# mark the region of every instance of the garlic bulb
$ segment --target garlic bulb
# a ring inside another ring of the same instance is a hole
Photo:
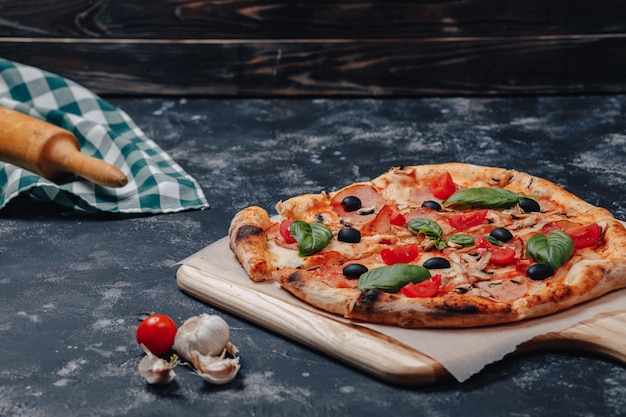
[[[139,363],[138,367],[140,375],[150,384],[166,384],[172,381],[176,375],[172,369],[180,363],[178,359],[175,355],[169,363],[167,361],[153,354],[142,344],[140,345],[146,354]]]
[[[229,340],[230,336],[230,329],[227,323],[221,318],[215,315],[201,314],[201,315],[189,318],[181,325],[177,332],[174,345],[178,353],[189,360],[185,354],[194,350],[198,351],[202,355],[217,356],[221,354]]]
[[[196,373],[208,382],[216,384],[224,384],[232,381],[240,368],[238,353],[238,349],[230,343],[230,329],[227,323],[218,316],[205,314],[186,319],[177,332],[174,346],[179,355],[190,361],[196,369]],[[233,356],[227,358],[227,353]]]

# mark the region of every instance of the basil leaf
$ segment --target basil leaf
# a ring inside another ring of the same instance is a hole
[[[424,218],[413,218],[406,224],[409,230],[416,234],[423,234],[427,237],[435,241],[440,240],[443,234],[443,231],[439,225],[439,224],[432,220]]]
[[[478,188],[470,188],[458,191],[453,194],[443,203],[444,207],[461,208],[492,208],[496,209],[513,207],[523,196],[506,189],[500,188],[476,187]]]
[[[446,238],[446,242],[451,242],[461,246],[466,247],[473,246],[474,244],[474,237],[470,235],[464,234],[454,234]]]
[[[433,240],[435,246],[438,250],[442,250],[446,248],[448,246],[447,244],[447,240]]]
[[[310,223],[298,220],[294,220],[290,227],[290,234],[297,240],[299,252],[298,255],[304,257],[317,252],[324,248],[330,241],[332,237],[332,233],[328,227],[323,224],[318,222]]]
[[[447,237],[443,242],[443,247],[447,246],[447,243],[450,242],[465,247],[469,247],[474,246],[475,242],[475,238],[476,236],[458,233],[459,234],[454,234]],[[486,234],[485,239],[495,246],[503,246],[502,242],[501,242],[494,238]]]
[[[485,239],[490,243],[495,246],[504,246],[502,241],[499,240],[489,235],[485,235]]]
[[[387,292],[397,293],[402,287],[410,282],[417,283],[427,280],[431,277],[429,270],[420,265],[398,264],[380,267],[372,269],[361,275],[358,281],[358,288],[361,290],[378,289]]]
[[[558,231],[550,233],[547,237],[541,234],[537,234],[528,239],[526,246],[526,254],[540,264],[545,264],[550,266],[555,270],[572,256],[575,247],[572,238],[564,232]]]

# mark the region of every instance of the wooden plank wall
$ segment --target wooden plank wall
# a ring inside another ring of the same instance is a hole
[[[569,94],[621,93],[626,91],[626,1],[590,0],[412,0],[397,1],[319,0],[313,1],[273,0],[1,0],[0,5],[0,57],[40,67],[72,79],[104,95],[299,96],[417,96]]]

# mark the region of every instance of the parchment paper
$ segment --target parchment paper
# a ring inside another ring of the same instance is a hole
[[[518,345],[537,336],[561,331],[579,322],[591,319],[597,314],[613,312],[626,309],[626,290],[620,290],[593,301],[547,317],[506,325],[467,329],[403,329],[391,326],[368,324],[359,324],[387,335],[429,356],[439,362],[450,374],[460,382],[465,381],[489,364],[500,360],[506,355],[514,351]],[[227,238],[223,238],[180,262],[239,285],[333,318],[340,321],[349,321],[338,316],[327,314],[297,299],[278,285],[257,284],[251,281],[229,248]]]

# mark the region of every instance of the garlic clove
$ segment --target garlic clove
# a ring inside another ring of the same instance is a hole
[[[224,355],[218,356],[212,356],[200,355],[196,350],[191,353],[191,360],[196,369],[196,373],[206,381],[217,385],[225,384],[233,380],[237,374],[240,368],[239,357],[229,358],[225,358]]]
[[[138,368],[140,375],[150,384],[166,384],[172,381],[176,375],[172,369],[180,363],[177,357],[173,357],[169,362],[153,354],[142,344],[141,347],[146,354],[139,363]]]
[[[227,352],[233,356],[234,357],[238,356],[239,350],[236,346],[229,342],[226,344],[225,351]],[[222,352],[222,355],[224,355],[224,352]]]

